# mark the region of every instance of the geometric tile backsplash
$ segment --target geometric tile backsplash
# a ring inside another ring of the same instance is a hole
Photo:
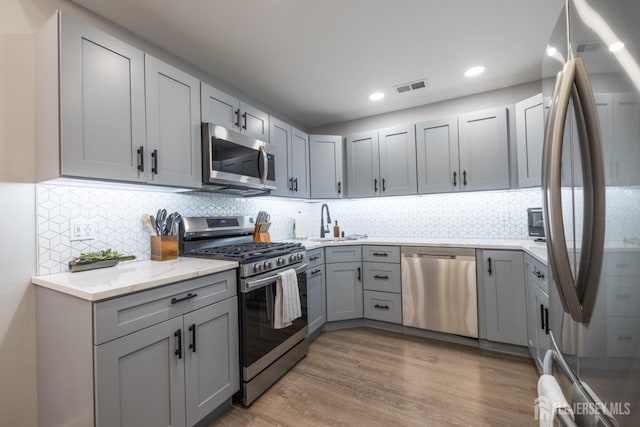
[[[271,197],[243,198],[205,192],[175,193],[153,191],[95,188],[50,184],[37,184],[36,189],[38,251],[38,275],[67,271],[67,261],[83,252],[112,248],[124,254],[132,254],[142,260],[150,258],[149,236],[140,219],[144,213],[154,214],[160,208],[166,208],[170,212],[177,211],[184,216],[256,215],[259,210],[266,210],[271,214],[273,223],[270,232],[273,240],[293,239],[293,224],[296,213],[301,212],[306,218],[308,236],[318,236],[320,229],[320,208],[323,201],[329,205],[332,220],[336,220],[345,234],[366,234],[372,237],[472,238],[528,239],[526,211],[528,207],[542,206],[540,189],[515,190],[342,200],[306,201]],[[608,189],[607,197],[608,205],[617,207],[607,211],[607,239],[620,241],[624,237],[640,237],[638,228],[630,230],[628,226],[637,217],[640,204],[640,189]],[[96,230],[96,239],[88,241],[69,241],[70,221],[79,218],[90,220]]]

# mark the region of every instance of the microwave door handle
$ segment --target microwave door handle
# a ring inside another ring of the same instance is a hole
[[[259,149],[260,152],[262,157],[263,169],[263,173],[261,177],[260,178],[261,183],[264,184],[268,176],[268,156],[264,146],[260,146]]]
[[[583,319],[581,305],[570,264],[562,214],[561,191],[561,179],[562,151],[564,132],[571,94],[575,79],[575,58],[567,62],[558,77],[552,100],[552,106],[545,134],[543,169],[545,173],[543,177],[543,197],[547,230],[547,245],[549,253],[549,263],[552,269],[558,292],[565,312],[569,313],[574,320],[579,322]]]
[[[576,282],[576,286],[582,308],[582,322],[589,322],[594,306],[599,284],[604,254],[605,218],[605,179],[604,164],[598,119],[597,110],[591,86],[582,60],[578,58],[576,64],[576,73],[573,94],[578,127],[584,186],[584,196],[583,200],[584,210],[582,241],[580,268]]]
[[[278,275],[275,274],[268,277],[255,280],[242,280],[241,292],[248,292],[264,286],[277,279]],[[305,271],[308,265],[306,262],[295,269],[296,274],[300,274],[300,273]]]

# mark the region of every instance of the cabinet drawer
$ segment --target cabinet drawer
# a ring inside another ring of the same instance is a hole
[[[306,256],[307,256],[308,268],[311,268],[320,265],[324,264],[325,260],[324,253],[324,248],[320,248],[307,251]]]
[[[357,262],[362,260],[362,246],[358,245],[349,246],[345,246],[329,247],[325,248],[325,263],[346,262]]]
[[[527,273],[529,282],[535,283],[548,294],[548,270],[546,266],[537,260],[532,257],[529,257],[528,269]]]
[[[607,317],[607,357],[633,357],[637,354],[636,351],[640,337],[640,332],[635,327],[638,323],[638,317]]]
[[[100,302],[94,305],[94,343],[98,345],[147,327],[236,295],[236,270],[230,270],[224,272],[191,279],[165,286]]]
[[[363,262],[363,273],[364,277],[363,288],[369,290],[386,292],[401,293],[401,273],[400,264],[383,263],[373,262]]]
[[[402,323],[402,306],[400,294],[364,290],[363,292],[364,300],[364,316],[366,319],[370,319],[400,324]]]
[[[396,263],[400,263],[400,248],[393,246],[363,246],[362,253],[363,261],[378,262]]]

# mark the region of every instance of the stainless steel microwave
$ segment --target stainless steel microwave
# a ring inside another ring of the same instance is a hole
[[[529,236],[536,237],[545,237],[544,225],[543,218],[543,212],[542,208],[527,208],[528,218],[528,228]]]
[[[275,156],[273,148],[264,142],[218,125],[210,123],[202,123],[202,132],[203,185],[206,190],[244,195],[252,195],[267,194],[276,187],[275,176]]]

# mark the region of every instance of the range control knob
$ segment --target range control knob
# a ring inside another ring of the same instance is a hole
[[[265,271],[267,269],[271,269],[273,267],[273,263],[269,261],[265,261],[264,264]]]
[[[299,262],[300,261],[304,259],[304,255],[302,254],[298,254],[296,258]]]
[[[297,261],[296,260],[296,256],[294,255],[290,255],[289,260],[291,262]]]
[[[257,263],[255,263],[253,268],[253,272],[260,272],[262,269],[262,265]]]
[[[278,258],[277,263],[278,267],[279,266],[286,264],[286,260],[283,258]]]

